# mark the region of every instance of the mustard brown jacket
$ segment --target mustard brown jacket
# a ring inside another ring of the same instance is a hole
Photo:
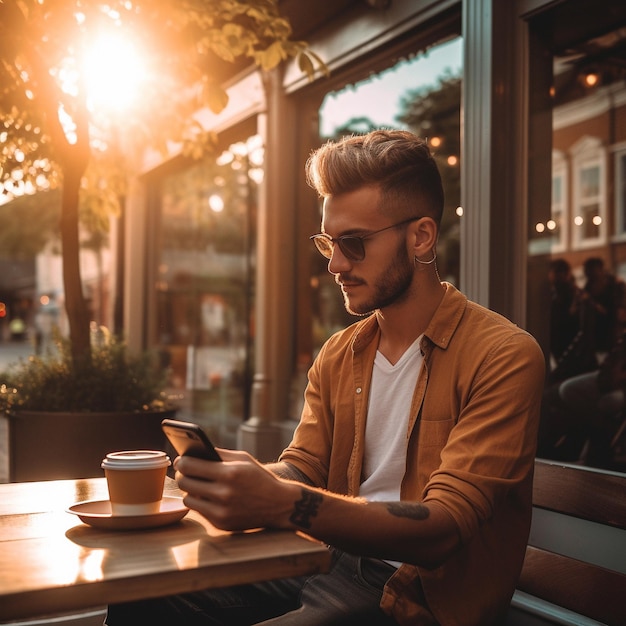
[[[385,587],[380,607],[402,625],[432,624],[432,617],[423,608],[422,592],[431,613],[442,626],[484,626],[497,623],[506,612],[521,568],[530,527],[534,460],[545,364],[544,356],[534,338],[500,315],[470,301],[452,285],[445,283],[446,292],[421,341],[424,363],[415,386],[407,432],[407,464],[401,487],[401,500],[440,503],[457,524],[462,546],[435,570],[408,564],[401,565]],[[335,334],[325,343],[310,370],[301,419],[292,441],[280,457],[300,469],[318,486],[339,494],[358,496],[363,459],[367,408],[372,372],[380,332],[375,314]]]

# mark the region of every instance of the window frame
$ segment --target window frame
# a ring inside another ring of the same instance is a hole
[[[615,230],[613,238],[614,241],[622,241],[626,240],[626,141],[613,147],[614,155],[613,153],[614,176],[615,183],[614,190],[614,202]]]

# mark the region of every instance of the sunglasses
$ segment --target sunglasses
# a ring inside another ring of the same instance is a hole
[[[338,245],[342,253],[348,260],[356,262],[364,260],[365,254],[364,240],[372,237],[387,230],[400,227],[422,218],[423,216],[409,218],[376,231],[361,235],[343,235],[337,238],[333,238],[325,233],[316,234],[310,237],[315,244],[318,251],[326,258],[331,260],[335,245]]]

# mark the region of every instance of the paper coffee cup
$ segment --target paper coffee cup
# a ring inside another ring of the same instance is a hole
[[[102,462],[101,466],[104,470],[107,481],[112,514],[118,516],[148,515],[159,512],[162,498],[166,472],[171,462],[165,452],[150,450],[132,450],[108,453]]]

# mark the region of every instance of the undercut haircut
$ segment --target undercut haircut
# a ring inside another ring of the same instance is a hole
[[[396,130],[376,130],[364,135],[347,136],[335,142],[330,141],[311,153],[305,168],[307,183],[323,198],[340,195],[368,186],[380,188],[382,203],[381,210],[391,212],[400,217],[422,214],[430,215],[439,227],[443,211],[444,195],[440,172],[425,140],[408,131]]]

